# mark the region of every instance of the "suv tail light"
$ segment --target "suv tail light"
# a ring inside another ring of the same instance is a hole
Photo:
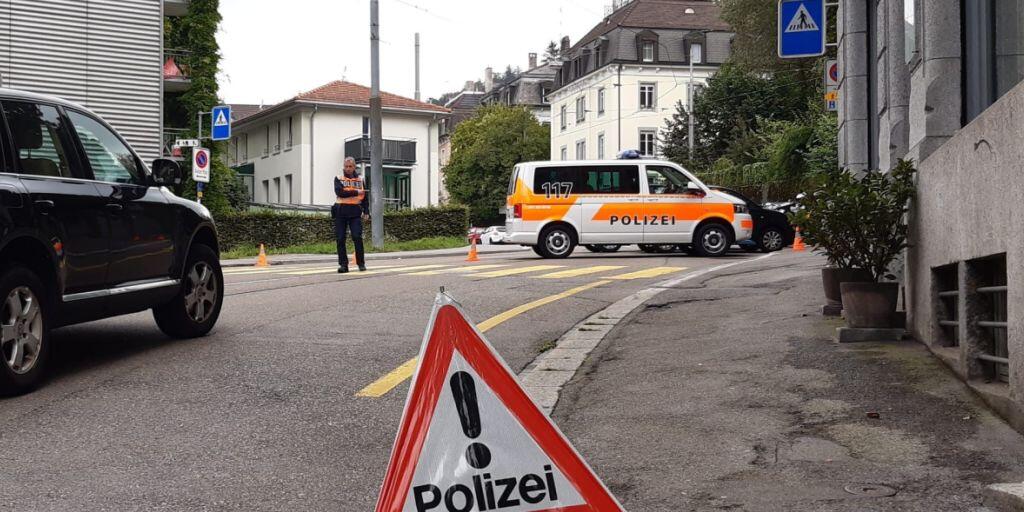
[[[513,214],[514,218],[519,219],[523,218],[523,205],[520,203],[516,203],[515,205],[514,203]]]

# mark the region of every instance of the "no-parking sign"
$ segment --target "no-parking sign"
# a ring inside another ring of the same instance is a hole
[[[208,183],[210,180],[210,150],[205,148],[196,148],[193,153],[193,172],[192,176],[194,181],[204,183]]]

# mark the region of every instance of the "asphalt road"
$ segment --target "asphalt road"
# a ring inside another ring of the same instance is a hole
[[[365,511],[373,508],[408,389],[407,380],[392,388],[378,383],[369,397],[356,395],[416,355],[436,292],[444,285],[476,322],[494,318],[487,336],[515,371],[523,368],[547,345],[576,323],[613,302],[657,282],[703,268],[750,257],[741,253],[718,259],[627,252],[597,255],[582,251],[566,261],[541,260],[529,252],[486,255],[470,270],[460,257],[371,261],[371,272],[337,275],[329,264],[275,266],[268,270],[230,269],[226,277],[227,298],[217,330],[205,339],[173,341],[158,332],[148,312],[54,331],[56,369],[50,383],[30,395],[0,401],[0,510],[300,510]],[[609,281],[517,315],[502,314],[518,306],[604,280]]]

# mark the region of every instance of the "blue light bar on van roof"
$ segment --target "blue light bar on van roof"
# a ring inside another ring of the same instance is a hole
[[[619,153],[616,159],[623,159],[621,160],[632,159],[641,159],[641,154],[636,150],[631,149],[629,150],[625,150]]]

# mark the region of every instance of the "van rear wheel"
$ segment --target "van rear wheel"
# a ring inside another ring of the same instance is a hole
[[[535,251],[544,258],[553,259],[560,259],[568,257],[573,251],[577,243],[575,233],[567,227],[562,225],[555,225],[547,228],[542,232],[539,240],[539,244],[535,247]]]

